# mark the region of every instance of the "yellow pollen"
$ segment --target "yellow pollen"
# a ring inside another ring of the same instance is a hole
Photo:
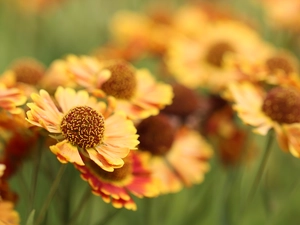
[[[101,88],[106,94],[111,95],[119,99],[125,99],[127,100],[131,98],[134,94],[136,89],[137,83],[135,75],[135,72],[132,66],[124,61],[118,61],[113,64],[107,67],[106,69],[108,69],[111,73],[111,77],[103,84]]]
[[[74,145],[76,145],[81,148],[86,149],[94,147],[102,142],[104,134],[105,127],[104,122],[104,117],[99,113],[95,110],[88,106],[78,106],[69,111],[63,118],[61,124],[61,130],[64,137],[70,142]]]

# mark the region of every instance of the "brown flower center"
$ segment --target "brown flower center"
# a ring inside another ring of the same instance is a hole
[[[175,114],[176,115],[183,116],[187,116],[195,111],[198,107],[198,97],[196,93],[192,90],[180,84],[174,84],[173,86],[172,84],[174,95],[174,97],[171,105],[167,105],[162,111],[165,113]]]
[[[215,44],[211,46],[207,53],[206,57],[206,61],[212,65],[218,67],[222,67],[223,62],[223,58],[226,53],[230,52],[234,52],[234,48],[229,44],[225,42],[218,42],[220,43],[215,43]]]
[[[139,142],[140,140],[139,149],[142,150],[149,151],[155,155],[163,155],[167,153],[170,149],[172,145],[175,138],[175,130],[172,125],[169,118],[162,114],[158,114],[160,115],[150,117],[142,121],[137,127],[137,132],[139,135]]]
[[[121,181],[125,179],[128,175],[132,174],[133,168],[132,162],[131,158],[127,157],[125,158],[124,159],[124,165],[120,168],[115,168],[113,172],[109,172],[102,169],[95,163],[92,161],[89,162],[88,165],[95,174],[97,176],[101,178],[102,179],[110,181]]]
[[[135,75],[135,72],[131,65],[123,61],[119,61],[109,66],[106,69],[110,70],[111,74],[111,77],[103,84],[101,88],[106,94],[111,95],[119,99],[130,99],[134,94],[136,89],[137,83]]]
[[[41,79],[43,76],[45,72],[45,69],[43,65],[37,61],[36,61],[33,59],[24,59],[22,60],[16,61],[12,66],[12,70],[13,70],[16,76],[16,81],[32,85],[36,85]]]
[[[78,106],[69,111],[63,118],[61,124],[61,130],[63,135],[67,140],[73,144],[78,146],[84,149],[95,147],[97,145],[102,142],[103,137],[105,128],[104,123],[104,117],[99,113],[95,110],[90,107],[86,106]]]
[[[288,124],[300,122],[300,92],[294,89],[295,88],[279,87],[275,87],[269,91],[263,103],[262,109],[266,115],[267,115],[273,120],[279,123],[284,123]]]
[[[280,56],[275,56],[268,59],[267,58],[266,64],[267,68],[271,71],[270,72],[274,73],[278,71],[282,71],[286,74],[289,74],[294,71],[293,67],[289,61],[285,58]]]

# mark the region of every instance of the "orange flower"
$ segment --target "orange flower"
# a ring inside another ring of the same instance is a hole
[[[8,111],[13,114],[19,114],[23,112],[24,111],[20,108],[18,108],[16,107],[22,105],[26,102],[26,98],[18,89],[14,88],[6,88],[6,86],[4,84],[0,83],[0,110],[1,108]]]
[[[277,135],[277,139],[281,147],[285,151],[290,151],[295,157],[300,157],[300,146],[297,139],[300,132],[300,104],[299,106],[300,98],[300,89],[296,86],[278,86],[273,88],[267,92],[256,86],[247,82],[238,84],[233,82],[229,87],[229,91],[233,97],[233,101],[234,103],[233,108],[237,111],[238,115],[244,123],[254,126],[254,132],[265,136],[270,129],[274,129]]]
[[[14,206],[12,202],[6,201],[2,201],[0,198],[0,224],[3,225],[18,225],[20,224],[20,220],[19,215],[14,209]]]
[[[176,192],[183,188],[183,186],[190,186],[196,183],[200,183],[204,180],[204,175],[210,168],[207,162],[212,155],[212,150],[208,143],[204,140],[198,132],[184,127],[177,129],[173,126],[169,118],[162,114],[150,117],[142,121],[137,127],[140,142],[139,149],[147,152],[151,155],[150,164],[153,175],[153,177],[159,180],[159,188],[162,193]]]
[[[36,92],[40,82],[42,79],[44,75],[45,71],[45,67],[42,63],[37,60],[33,58],[22,58],[15,60],[0,78],[0,81],[4,83],[7,87],[12,88],[12,87],[17,88],[23,92],[27,97],[29,97],[31,93]]]
[[[173,93],[170,85],[160,82],[156,82],[154,78],[148,70],[144,69],[136,69],[127,62],[118,60],[116,61],[99,61],[92,57],[82,56],[84,57],[78,57],[71,55],[66,58],[65,64],[68,68],[68,74],[74,78],[78,84],[86,88],[96,96],[99,97],[112,96],[116,98],[116,109],[125,112],[130,119],[138,119],[145,118],[151,115],[156,115],[159,111],[161,109],[172,102]]]
[[[93,161],[86,159],[85,162],[86,162],[85,166],[80,166],[75,164],[75,166],[81,173],[81,177],[89,183],[92,188],[92,192],[96,195],[101,196],[104,201],[108,203],[112,202],[113,207],[120,208],[124,207],[131,210],[136,210],[137,206],[131,196],[131,194],[136,196],[140,198],[144,197],[153,197],[158,195],[158,191],[155,180],[151,176],[150,172],[147,168],[147,158],[140,152],[135,151],[128,155],[125,159],[125,164],[120,168],[114,170],[114,172],[108,172],[103,170],[96,165]]]
[[[56,145],[50,146],[51,151],[56,154],[58,159],[63,163],[69,162],[84,166],[84,162],[80,156],[79,152],[86,155],[102,168],[108,171],[112,171],[116,168],[122,167],[124,163],[122,158],[126,157],[130,150],[135,148],[138,143],[137,139],[136,130],[131,120],[126,119],[126,115],[120,112],[114,112],[114,98],[108,98],[108,106],[103,102],[97,102],[96,98],[89,96],[87,92],[83,90],[76,92],[72,89],[59,87],[55,94],[56,104],[45,90],[41,90],[39,94],[32,94],[33,103],[27,104],[30,109],[27,113],[27,121],[36,126],[42,127],[51,133],[51,136],[59,141]]]

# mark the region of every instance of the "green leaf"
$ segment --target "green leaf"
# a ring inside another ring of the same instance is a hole
[[[34,222],[35,210],[33,209],[30,214],[27,220],[26,225],[34,225]]]

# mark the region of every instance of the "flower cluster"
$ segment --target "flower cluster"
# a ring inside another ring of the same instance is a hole
[[[20,224],[20,218],[14,208],[18,201],[23,201],[10,188],[10,180],[22,170],[23,163],[35,163],[36,175],[32,179],[33,193],[37,185],[37,174],[44,173],[45,177],[53,177],[48,169],[56,164],[43,165],[41,155],[50,154],[61,168],[70,164],[70,174],[81,177],[80,181],[88,186],[88,191],[116,208],[138,209],[136,198],[153,198],[162,195],[177,193],[185,188],[202,183],[212,166],[209,160],[216,154],[218,163],[227,169],[255,161],[258,148],[255,142],[249,142],[250,133],[248,127],[255,133],[264,136],[273,131],[282,150],[300,159],[300,93],[299,60],[293,52],[275,45],[265,40],[259,31],[259,25],[210,4],[188,3],[175,9],[158,6],[141,13],[122,10],[117,12],[109,22],[110,40],[86,54],[67,53],[59,58],[55,58],[47,65],[35,58],[18,58],[7,67],[0,77],[0,224]],[[30,11],[38,11],[50,4],[59,5],[60,1],[30,1],[33,5]],[[48,205],[46,200],[46,208],[38,209],[37,225],[43,223]],[[53,183],[50,193],[59,185],[60,173]],[[30,207],[34,210],[34,194],[29,196],[32,201]],[[264,0],[263,5],[279,1]],[[152,67],[146,63],[155,60]],[[275,6],[269,10],[277,10]]]

